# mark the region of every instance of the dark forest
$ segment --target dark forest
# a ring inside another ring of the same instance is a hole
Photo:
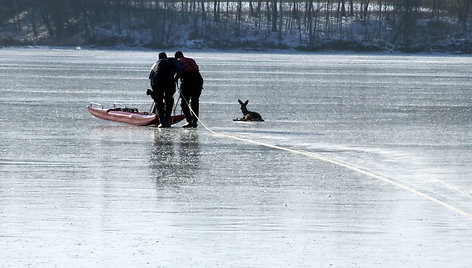
[[[249,1],[199,1],[101,0],[0,0],[0,46],[17,45],[106,46],[161,47],[184,46],[198,48],[253,48],[292,48],[309,50],[330,49],[369,50],[382,50],[389,49],[409,51],[440,50],[449,50],[470,53],[472,49],[470,37],[470,11],[472,0],[335,0],[299,1],[280,0],[264,1],[259,0]]]

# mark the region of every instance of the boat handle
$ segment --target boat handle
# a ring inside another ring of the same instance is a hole
[[[100,103],[94,102],[90,102],[89,106],[87,107],[98,106],[102,109],[103,109],[103,105]]]

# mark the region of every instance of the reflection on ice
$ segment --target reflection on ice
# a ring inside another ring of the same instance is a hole
[[[198,132],[191,130],[185,130],[177,134],[172,131],[158,129],[153,131],[153,143],[149,160],[152,173],[155,178],[158,187],[162,187],[168,184],[173,185],[177,185],[180,183],[188,184],[196,177],[199,171],[199,161],[200,153],[199,149]]]

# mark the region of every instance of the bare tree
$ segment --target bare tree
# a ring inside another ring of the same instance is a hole
[[[271,30],[272,32],[276,32],[277,30],[277,14],[278,16],[277,7],[277,0],[272,0],[271,7]]]
[[[467,26],[467,20],[469,15],[469,11],[472,4],[472,0],[456,0],[457,2],[458,17],[460,22],[462,23],[463,31],[466,32]]]

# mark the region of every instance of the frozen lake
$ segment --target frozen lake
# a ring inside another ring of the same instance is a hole
[[[121,102],[147,111],[151,100],[145,93],[148,73],[159,52],[55,49],[0,49],[0,267],[158,267],[220,266],[231,267],[472,267],[472,56],[351,54],[251,53],[184,51],[185,55],[196,59],[205,80],[200,109],[202,122],[197,129],[186,130],[177,125],[170,129],[132,126],[93,118],[85,109],[90,101],[100,102],[106,106]],[[249,100],[248,109],[259,112],[266,121],[259,123],[237,123],[231,119],[242,116],[237,99]]]

